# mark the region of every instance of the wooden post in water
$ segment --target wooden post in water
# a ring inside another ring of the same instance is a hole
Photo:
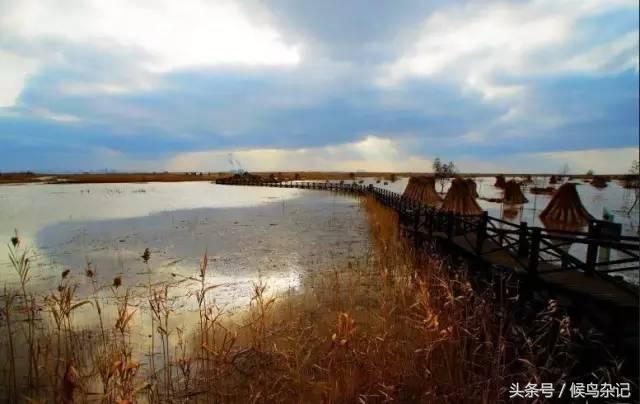
[[[622,224],[613,222],[614,218],[613,215],[607,211],[603,215],[603,220],[599,222],[600,226],[600,231],[599,236],[608,239],[608,241],[620,241],[620,237],[622,232]],[[608,265],[605,264],[610,261],[611,255],[611,250],[609,245],[605,243],[604,245],[599,245],[598,262],[602,269],[608,269]]]
[[[600,235],[600,228],[599,224],[595,221],[591,221],[589,224],[588,235],[586,261],[584,269],[585,276],[592,276],[595,270],[595,266],[597,261],[598,249],[598,239]]]
[[[520,257],[524,257],[528,255],[529,251],[529,245],[527,235],[528,237],[528,226],[527,222],[520,222],[519,232],[518,255]]]
[[[529,261],[528,272],[531,274],[536,274],[538,269],[539,257],[540,242],[541,236],[541,229],[538,227],[533,227],[532,230],[529,257]]]

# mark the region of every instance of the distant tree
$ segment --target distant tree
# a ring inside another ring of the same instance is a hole
[[[349,174],[349,178],[352,180],[356,179],[355,178],[355,173],[351,172]]]
[[[440,184],[441,189],[440,193],[444,191],[444,186],[446,185],[448,178],[452,177],[457,171],[455,164],[451,161],[448,163],[442,163],[439,157],[436,157],[433,163],[434,176],[437,182]]]
[[[586,173],[586,175],[591,177],[592,176],[594,175],[594,171],[593,169],[589,169]]]
[[[458,170],[454,163],[452,161],[448,161],[450,162],[446,165],[445,172],[450,176],[452,176],[456,174]]]
[[[389,177],[389,180],[393,183],[397,181],[397,175],[395,173],[391,173]]]
[[[439,157],[436,157],[434,160],[433,164],[432,164],[434,175],[440,173],[442,169],[442,165],[441,161]]]

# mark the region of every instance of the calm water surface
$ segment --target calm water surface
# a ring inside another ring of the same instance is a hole
[[[362,255],[367,243],[365,219],[355,199],[322,191],[217,185],[203,182],[119,184],[36,184],[0,186],[0,239],[8,241],[17,228],[23,245],[30,248],[33,258],[33,288],[44,294],[58,284],[62,270],[70,269],[82,292],[88,293],[90,283],[83,278],[84,268],[89,264],[96,269],[100,284],[109,285],[115,276],[121,275],[126,287],[143,289],[148,285],[150,271],[154,282],[172,281],[197,274],[200,261],[206,250],[211,270],[210,282],[223,285],[216,291],[216,301],[225,306],[241,306],[248,302],[253,283],[259,279],[268,283],[273,291],[295,289],[306,272],[334,265],[336,260]],[[604,190],[579,181],[577,188],[583,203],[592,215],[600,219],[605,208],[614,214],[614,220],[622,224],[624,234],[633,235],[638,231],[638,208],[628,213],[635,195],[612,180]],[[515,223],[525,221],[532,225],[541,226],[538,216],[552,197],[545,195],[533,195],[524,189],[529,202],[519,207],[515,216],[504,216],[503,204],[479,200],[480,205],[492,215]],[[494,177],[476,178],[479,196],[489,198],[501,197],[502,190],[493,187]],[[378,181],[374,178],[363,178],[363,182],[402,193],[408,181],[405,177],[393,182]],[[12,285],[17,279],[4,254],[0,254],[0,281]],[[152,258],[148,267],[140,257],[145,248],[150,248]],[[583,246],[573,245],[570,252],[578,256],[583,255]],[[538,179],[536,185],[546,186],[546,179]]]
[[[88,264],[96,269],[98,284],[103,286],[102,297],[108,306],[114,276],[122,276],[123,288],[130,288],[132,296],[147,299],[149,282],[157,285],[171,283],[177,309],[192,310],[196,304],[192,293],[197,283],[183,280],[187,276],[197,277],[200,263],[206,251],[209,264],[208,284],[220,285],[210,297],[228,310],[249,304],[254,282],[265,282],[272,294],[297,289],[303,276],[310,271],[332,269],[338,261],[352,259],[364,253],[368,244],[365,219],[356,199],[320,191],[228,186],[199,182],[179,183],[51,185],[33,184],[0,187],[0,238],[8,243],[16,228],[20,234],[21,246],[30,248],[33,262],[30,290],[41,295],[53,292],[61,279],[63,269],[71,269],[70,281],[79,284],[78,296],[89,296],[94,288],[83,273]],[[4,252],[0,257],[0,281],[12,285],[18,281]],[[140,257],[146,247],[152,252],[148,266]],[[79,313],[80,321],[90,322],[94,316],[89,313],[86,319]]]

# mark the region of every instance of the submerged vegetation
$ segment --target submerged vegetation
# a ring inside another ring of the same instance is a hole
[[[10,261],[20,278],[19,287],[5,290],[2,300],[2,393],[6,400],[40,402],[213,402],[470,402],[491,403],[507,400],[510,383],[558,383],[571,380],[621,382],[622,363],[610,354],[597,335],[577,329],[553,299],[538,306],[520,298],[518,286],[509,284],[509,279],[485,279],[474,275],[464,264],[437,253],[418,253],[400,233],[396,213],[365,197],[360,202],[369,219],[371,250],[368,255],[308,276],[298,292],[276,297],[260,279],[255,282],[249,308],[231,314],[215,303],[217,285],[207,283],[207,273],[215,270],[205,252],[198,272],[173,284],[151,284],[134,290],[118,276],[105,286],[97,283],[97,269],[88,264],[84,272],[64,270],[58,287],[45,297],[34,296],[29,289],[30,270],[29,251],[21,247],[17,234],[9,246]],[[198,317],[188,329],[175,320],[177,308],[169,292],[176,287],[189,288]],[[75,323],[75,311],[93,309],[99,326],[90,329]],[[94,294],[88,298],[77,297],[77,284],[90,284]],[[148,248],[140,256],[151,274],[153,256]],[[104,296],[114,303],[115,313],[105,313]],[[133,332],[134,323],[145,332]],[[591,360],[582,360],[588,352]]]

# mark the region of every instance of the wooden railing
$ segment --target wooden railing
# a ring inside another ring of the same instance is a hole
[[[475,255],[482,259],[498,253],[507,253],[511,259],[512,265],[532,275],[547,272],[570,270],[583,272],[585,276],[598,275],[607,281],[609,273],[640,271],[640,238],[632,236],[608,236],[600,231],[603,222],[592,221],[587,232],[552,230],[528,225],[525,221],[517,224],[489,216],[486,211],[479,215],[469,216],[455,215],[406,198],[399,194],[386,189],[356,183],[299,181],[291,182],[241,182],[236,183],[225,181],[224,184],[326,190],[373,196],[381,203],[394,209],[399,215],[400,223],[416,237],[423,237],[430,240],[435,237],[451,241],[459,237],[471,246]],[[608,249],[615,252],[616,259],[603,262],[598,261],[598,253],[599,249]],[[569,247],[583,245],[587,248],[584,261],[568,252]]]

